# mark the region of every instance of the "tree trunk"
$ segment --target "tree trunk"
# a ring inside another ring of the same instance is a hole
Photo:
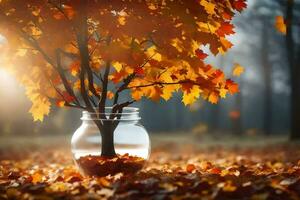
[[[103,123],[101,126],[99,121],[96,122],[96,123],[98,127],[101,134],[102,145],[101,146],[101,156],[106,157],[113,157],[117,156],[116,151],[115,153],[114,138],[114,133],[115,129],[111,121],[103,121]]]
[[[212,110],[212,119],[211,123],[210,130],[211,131],[215,133],[219,131],[220,127],[220,121],[221,105],[219,104],[215,104],[217,105],[213,105]],[[222,71],[223,70],[224,62],[224,56],[221,56],[220,60],[219,61],[219,67]]]
[[[233,129],[233,133],[237,136],[241,136],[243,135],[242,118],[241,119],[242,115],[241,116],[242,108],[242,94],[240,91],[236,96],[236,111],[239,111],[239,118],[238,116],[235,120],[234,118]],[[239,84],[242,85],[242,84],[243,83]]]
[[[300,69],[298,65],[299,65],[300,58],[298,58],[297,54],[299,52],[299,48],[297,53],[296,43],[294,40],[293,35],[293,25],[292,27],[293,19],[294,15],[293,17],[294,0],[288,0],[287,5],[286,13],[287,29],[286,43],[288,60],[290,68],[291,92],[290,101],[291,123],[290,127],[291,131],[290,138],[292,140],[300,140],[300,103],[299,105],[300,99],[300,79],[299,81],[300,73]]]
[[[272,73],[271,65],[269,59],[269,43],[268,24],[266,20],[267,19],[263,19],[263,24],[261,40],[262,40],[262,43],[261,52],[262,50],[261,59],[263,69],[264,87],[264,111],[263,115],[264,117],[263,126],[265,135],[269,136],[271,133],[272,110],[272,88],[271,71]]]

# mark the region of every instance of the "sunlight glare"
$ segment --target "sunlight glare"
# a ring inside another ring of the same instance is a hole
[[[4,97],[11,99],[16,99],[16,95],[18,94],[18,87],[19,89],[17,82],[15,78],[4,69],[0,67],[0,96],[2,97],[6,96]]]

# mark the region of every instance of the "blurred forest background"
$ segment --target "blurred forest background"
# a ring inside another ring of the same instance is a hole
[[[185,107],[181,101],[181,95],[178,94],[168,102],[163,101],[157,102],[152,102],[144,100],[132,106],[140,107],[140,114],[142,118],[142,124],[151,132],[155,133],[164,132],[188,132],[196,134],[245,135],[291,135],[291,116],[298,112],[297,117],[293,120],[299,120],[299,106],[297,107],[296,102],[300,103],[300,95],[295,91],[300,89],[299,56],[300,36],[300,0],[295,0],[293,4],[289,4],[289,0],[249,0],[247,9],[234,21],[237,34],[230,38],[234,46],[226,55],[207,58],[207,62],[224,69],[226,73],[230,76],[234,63],[238,63],[246,68],[246,72],[236,79],[240,86],[240,94],[221,100],[220,104],[214,105],[207,102],[200,101],[189,107]],[[76,110],[52,108],[51,116],[46,118],[43,123],[35,123],[28,112],[30,104],[25,95],[24,89],[8,74],[0,68],[0,136],[33,135],[45,135],[72,134],[80,124],[81,111]],[[293,18],[292,34],[282,35],[275,28],[275,19],[277,15],[288,17]],[[299,70],[295,69],[297,62]]]

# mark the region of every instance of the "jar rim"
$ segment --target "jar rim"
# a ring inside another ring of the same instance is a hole
[[[139,108],[133,107],[124,107],[122,113],[113,113],[108,111],[112,111],[113,107],[105,107],[105,112],[103,113],[95,112],[83,111],[82,114],[81,120],[91,120],[110,121],[134,121],[142,119],[139,116]],[[99,118],[99,114],[102,114],[107,116],[107,119],[101,119]],[[115,114],[115,117],[114,119],[110,119],[108,118],[111,114]],[[115,119],[119,116],[121,117],[119,119]]]
[[[139,112],[139,108],[135,107],[124,107],[123,110],[124,111],[120,114],[138,114]],[[105,111],[104,113],[94,112],[84,111],[81,113],[94,114],[119,114],[117,113],[107,112]],[[105,110],[111,110],[114,108],[112,107],[105,107]],[[93,107],[93,108],[97,110],[97,107]]]

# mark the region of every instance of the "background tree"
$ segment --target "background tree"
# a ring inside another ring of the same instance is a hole
[[[279,1],[277,2],[281,5],[285,10],[285,17],[277,16],[276,19],[275,25],[278,31],[286,35],[286,40],[287,58],[289,66],[290,78],[291,91],[290,100],[291,124],[290,123],[291,129],[290,139],[300,139],[300,126],[299,122],[300,118],[300,106],[298,102],[300,101],[300,79],[299,81],[300,69],[299,65],[300,61],[300,57],[299,54],[300,50],[299,37],[297,37],[299,32],[299,24],[298,20],[300,16],[298,11],[300,6],[300,2],[293,0],[287,0],[283,2]]]
[[[294,25],[300,26],[293,23],[297,21],[293,18],[295,18],[296,6],[294,0],[287,0],[286,13],[286,21],[287,25],[286,30],[286,42],[289,66],[290,66],[291,93],[291,132],[290,139],[300,139],[300,123],[299,125],[300,117],[300,104],[299,106],[300,98],[300,78],[299,80],[300,72],[300,65],[299,67],[300,59],[299,53],[300,49],[300,46],[294,38]]]
[[[31,1],[21,2],[17,0],[5,0],[0,2],[0,32],[7,40],[6,48],[9,60],[6,64],[26,87],[26,93],[33,105],[30,110],[35,120],[43,120],[44,116],[49,114],[51,105],[55,103],[59,108],[63,106],[82,109],[97,115],[100,120],[94,120],[100,131],[102,139],[102,156],[116,156],[113,144],[113,133],[118,124],[123,108],[144,97],[154,100],[163,99],[168,100],[174,91],[182,91],[184,104],[190,104],[200,97],[216,104],[219,98],[238,92],[238,86],[231,79],[226,79],[224,73],[203,61],[208,56],[200,48],[207,44],[212,54],[224,53],[233,46],[225,37],[234,33],[231,21],[235,11],[241,11],[247,6],[243,0],[214,1],[127,1],[67,0]],[[110,98],[112,102],[112,111],[108,117],[105,113],[105,108]],[[126,100],[119,98],[124,91],[130,91],[132,99]]]

